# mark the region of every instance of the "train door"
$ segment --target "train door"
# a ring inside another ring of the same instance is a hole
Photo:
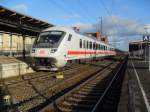
[[[96,53],[97,45],[96,41],[95,40],[94,47],[94,61],[96,61],[97,53],[96,55],[97,51]]]
[[[84,40],[83,42],[84,54],[84,58],[86,62],[86,40]]]

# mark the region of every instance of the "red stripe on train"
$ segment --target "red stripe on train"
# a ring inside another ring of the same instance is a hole
[[[71,55],[76,55],[89,54],[114,54],[114,52],[108,51],[95,52],[91,52],[87,51],[89,52],[81,51],[68,51],[68,53],[66,54]]]

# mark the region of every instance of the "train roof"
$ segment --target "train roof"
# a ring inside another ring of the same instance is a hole
[[[50,27],[42,31],[45,31],[56,30],[63,31],[73,33],[74,33],[76,32],[72,29],[68,27],[56,26],[52,27]]]
[[[112,48],[114,47],[109,44],[107,44],[103,42],[98,40],[93,36],[89,36],[76,32],[71,28],[70,27],[56,26],[52,26],[54,27],[50,27],[42,31],[44,32],[45,31],[56,30],[68,32],[72,34],[78,35],[82,38],[86,38],[85,37],[91,40],[95,40],[96,42],[96,40],[104,45],[107,45],[112,47]]]

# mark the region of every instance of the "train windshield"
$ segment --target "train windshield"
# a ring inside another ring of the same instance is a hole
[[[57,48],[63,38],[65,34],[65,32],[59,31],[50,31],[46,32],[42,32],[39,37],[40,38],[36,39],[34,44],[33,47],[40,48],[44,48],[42,47],[46,48],[44,47],[49,48]]]

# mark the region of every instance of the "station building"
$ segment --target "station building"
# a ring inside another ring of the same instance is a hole
[[[137,41],[129,42],[129,51],[131,56],[135,57],[144,58],[145,60],[149,60],[150,54],[150,40],[149,36],[143,36],[143,40],[141,41]]]
[[[22,52],[23,50],[23,36],[20,34],[13,33],[7,32],[5,32],[1,31],[0,34],[0,49],[1,55],[2,53],[7,54],[11,51],[13,51],[11,52],[15,54],[19,53],[18,54]],[[28,52],[30,50],[31,46],[35,39],[35,37],[30,36],[26,36],[25,41],[25,50]],[[12,41],[11,39],[12,37]]]
[[[28,16],[17,12],[9,9],[2,6],[0,6],[0,54],[7,55],[14,55],[23,53],[24,55],[28,53],[35,39],[43,29],[53,26],[53,25],[44,21]]]

